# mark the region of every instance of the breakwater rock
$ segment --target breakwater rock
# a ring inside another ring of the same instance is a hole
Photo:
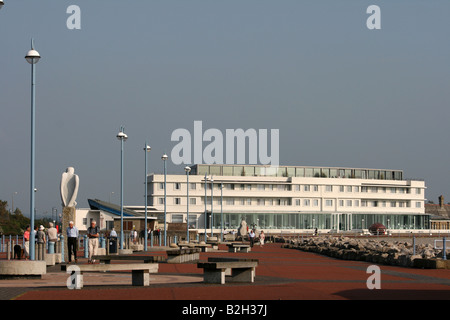
[[[414,267],[414,259],[434,259],[442,257],[442,250],[437,250],[430,244],[422,244],[416,245],[415,253],[412,242],[398,241],[388,241],[372,239],[363,239],[343,237],[323,236],[307,238],[302,240],[292,240],[284,244],[285,247],[316,253],[339,259],[371,262],[381,264],[408,267]]]

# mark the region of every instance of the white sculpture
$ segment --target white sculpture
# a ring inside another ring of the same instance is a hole
[[[75,201],[78,193],[79,183],[79,179],[78,175],[74,174],[74,167],[68,167],[62,175],[61,182],[60,191],[62,202],[63,207],[75,207],[77,203]]]

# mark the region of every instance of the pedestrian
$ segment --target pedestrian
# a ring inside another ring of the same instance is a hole
[[[250,247],[253,247],[255,238],[255,232],[254,234],[253,230],[250,230],[249,237],[250,243]]]
[[[44,246],[46,242],[46,236],[44,230],[44,226],[42,225],[40,225],[36,235],[37,241],[36,239],[38,250],[38,260],[43,260],[44,258]]]
[[[49,225],[49,229],[47,230],[48,240],[49,242],[53,242],[56,243],[57,241],[57,230],[54,226],[52,222],[50,222]]]
[[[72,261],[72,254],[73,252],[75,263],[77,263],[78,262],[77,257],[77,251],[79,231],[78,231],[77,227],[74,226],[74,222],[70,220],[69,225],[69,226],[66,231],[67,235],[68,251],[68,262],[71,263]]]
[[[115,238],[117,238],[117,233],[114,228],[112,228],[110,233],[110,237]]]
[[[24,250],[25,258],[27,261],[29,257],[30,239],[30,225],[27,225],[26,229],[23,236],[24,238]]]
[[[92,264],[95,263],[95,260],[91,258],[93,258],[93,256],[97,255],[97,251],[99,243],[98,239],[99,237],[99,229],[96,225],[96,221],[92,219],[91,225],[87,230],[87,235],[89,239],[89,254],[88,263]]]
[[[265,236],[264,232],[262,230],[259,237],[260,241],[260,247],[263,247],[264,246]]]
[[[33,231],[35,244],[37,243],[37,237],[38,227],[37,225],[35,226]]]

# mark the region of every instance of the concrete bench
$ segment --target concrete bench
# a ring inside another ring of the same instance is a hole
[[[119,271],[132,271],[132,286],[149,286],[150,282],[150,273],[157,273],[159,268],[159,264],[155,263],[137,263],[135,264],[100,264],[78,265],[71,265],[67,267],[67,273],[71,274],[74,277],[76,289],[80,289],[83,288],[83,272],[96,272]]]
[[[248,282],[253,283],[254,281],[256,268],[258,265],[258,260],[246,259],[213,258],[209,258],[207,262],[199,262],[197,265],[198,268],[203,268],[204,272],[204,283],[225,284],[225,279],[229,282]]]
[[[168,257],[167,259],[167,263],[182,263],[195,261],[199,260],[200,256],[200,248],[181,248],[183,249],[179,249],[169,250],[166,252]]]
[[[233,253],[239,252],[243,252],[247,253],[251,251],[251,249],[250,245],[241,243],[229,243],[231,244],[227,244],[228,248],[229,248],[229,252],[235,252]]]
[[[97,255],[99,256],[94,256],[93,259],[101,261],[100,262],[100,264],[110,264],[111,260],[124,261],[131,261],[135,260],[142,261],[145,263],[156,263],[165,261],[165,257],[161,256],[147,256],[125,255]]]
[[[212,250],[213,249],[211,245],[209,244],[195,244],[194,246],[195,248],[199,248],[201,251],[202,252],[208,252]]]

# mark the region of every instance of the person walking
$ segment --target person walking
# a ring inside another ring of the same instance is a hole
[[[252,248],[254,244],[255,236],[255,232],[254,234],[253,230],[250,230],[249,237],[250,243],[250,247]]]
[[[264,246],[265,236],[264,232],[262,230],[259,237],[260,241],[260,247],[263,247]]]
[[[77,256],[77,244],[79,233],[78,229],[74,226],[74,222],[70,220],[69,225],[69,226],[66,230],[67,235],[68,253],[68,262],[71,263],[72,261],[72,254],[73,252],[75,263],[79,262],[78,261]]]
[[[30,225],[27,225],[26,229],[23,236],[24,238],[24,249],[25,259],[28,260],[29,256],[30,249],[29,251],[30,243]]]
[[[87,235],[89,239],[88,241],[89,243],[89,250],[88,263],[92,264],[95,263],[95,260],[91,258],[96,255],[97,255],[97,251],[99,244],[98,237],[99,239],[99,229],[96,225],[96,221],[92,219],[91,225],[87,230]]]
[[[46,236],[44,230],[44,226],[40,224],[39,229],[36,235],[37,237],[37,241],[36,239],[38,250],[38,256],[37,254],[38,260],[44,260],[44,252],[46,240]]]

